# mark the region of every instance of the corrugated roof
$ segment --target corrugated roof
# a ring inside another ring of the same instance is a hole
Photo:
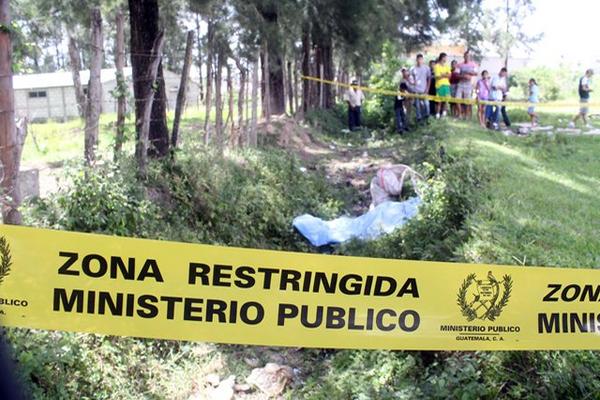
[[[17,90],[22,89],[39,89],[55,87],[72,87],[73,85],[72,73],[69,71],[57,71],[59,72],[48,73],[17,75],[13,75],[13,89]],[[116,69],[101,69],[101,82],[104,83],[115,80]],[[90,75],[89,70],[82,70],[80,73],[80,79],[83,85],[87,85]],[[126,78],[131,76],[131,68],[124,68],[124,74]]]

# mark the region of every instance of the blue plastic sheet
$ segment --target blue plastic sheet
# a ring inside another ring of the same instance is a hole
[[[322,246],[328,244],[341,243],[355,237],[364,240],[370,240],[389,233],[402,226],[417,214],[421,199],[414,197],[402,202],[384,202],[361,216],[353,218],[344,216],[330,221],[326,221],[307,214],[296,217],[293,221],[293,226],[314,246]]]

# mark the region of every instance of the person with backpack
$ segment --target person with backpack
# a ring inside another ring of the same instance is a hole
[[[591,128],[591,124],[588,123],[587,119],[587,115],[589,111],[588,102],[589,104],[590,93],[592,92],[591,85],[591,80],[594,73],[593,69],[588,69],[583,77],[580,78],[579,83],[578,89],[580,100],[581,107],[579,112],[569,124],[569,128],[574,128],[576,123],[579,118],[581,118],[586,128]]]

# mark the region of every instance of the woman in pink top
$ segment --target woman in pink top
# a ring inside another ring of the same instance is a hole
[[[477,83],[476,89],[478,102],[481,101],[485,101],[489,100],[490,96],[490,88],[489,75],[488,71],[484,70],[481,75],[482,75],[481,79]],[[479,104],[478,111],[479,122],[482,127],[486,127],[486,105],[482,104]]]

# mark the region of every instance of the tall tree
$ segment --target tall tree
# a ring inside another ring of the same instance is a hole
[[[80,78],[81,62],[79,51],[76,40],[72,34],[69,34],[68,45],[68,50],[71,70],[73,83],[74,85],[76,101],[79,115],[82,119],[85,115],[86,105],[86,97],[84,93]]]
[[[187,35],[186,46],[183,70],[182,70],[179,88],[177,98],[171,138],[171,147],[176,148],[178,143],[179,127],[181,116],[185,107],[187,90],[192,57],[192,50],[194,38],[194,31],[189,30]]]
[[[504,60],[504,65],[507,69],[511,53],[516,49],[520,49],[529,52],[532,50],[531,46],[537,42],[543,37],[543,33],[537,34],[529,34],[524,29],[527,22],[527,18],[536,10],[532,0],[504,0],[502,5],[492,10],[487,10],[491,18],[485,18],[486,24],[486,39],[495,48],[498,53]],[[502,15],[502,20],[497,17]]]
[[[117,88],[117,113],[116,132],[114,154],[115,161],[117,159],[121,151],[124,140],[126,109],[126,97],[128,89],[124,74],[125,56],[125,49],[124,22],[123,13],[119,10],[115,18],[116,24],[116,38],[115,61]]]
[[[134,96],[136,100],[135,112],[136,116],[136,121],[140,121],[143,117],[144,108],[139,106],[150,88],[154,94],[152,106],[149,130],[149,140],[148,155],[158,157],[166,156],[169,151],[169,131],[167,126],[166,107],[166,92],[160,55],[152,54],[153,47],[159,34],[159,15],[158,0],[129,0],[131,39],[131,58]],[[159,59],[156,79],[152,80],[148,73],[156,55]],[[141,124],[136,123],[136,129],[137,141],[141,139]]]
[[[26,131],[25,125],[21,130],[17,130],[15,122],[15,107],[12,77],[12,60],[11,23],[9,7],[10,0],[0,0],[0,47],[0,160],[2,164],[2,216],[4,224],[21,224],[21,216],[19,209],[21,201],[21,196],[18,185],[18,178],[21,154],[24,138]]]
[[[85,159],[87,164],[90,165],[95,161],[96,155],[95,153],[98,142],[100,112],[101,114],[102,96],[101,76],[103,45],[102,22],[101,12],[99,8],[93,8],[91,11],[91,38],[90,43],[91,49],[90,74],[88,86],[87,99],[85,118]]]

